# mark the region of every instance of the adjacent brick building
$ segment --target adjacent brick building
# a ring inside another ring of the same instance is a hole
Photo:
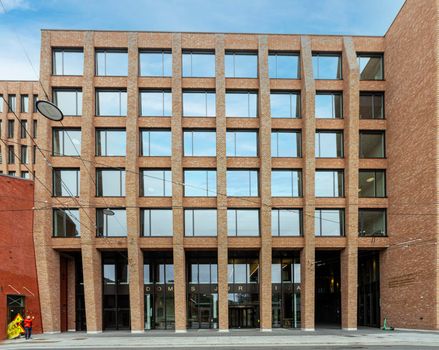
[[[437,175],[438,129],[437,1],[407,1],[384,37],[295,35],[42,30],[39,98],[53,99],[67,115],[62,122],[51,122],[38,116],[37,142],[44,156],[37,150],[35,199],[50,208],[35,212],[34,234],[44,331],[86,330],[94,333],[107,329],[129,329],[133,332],[155,329],[218,328],[221,332],[233,328],[258,327],[265,331],[277,327],[312,329],[334,323],[345,329],[381,325],[384,318],[394,327],[438,329],[437,207],[438,187]],[[15,115],[2,112],[3,125]]]

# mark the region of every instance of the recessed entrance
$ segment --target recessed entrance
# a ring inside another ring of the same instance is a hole
[[[316,326],[326,327],[337,326],[341,325],[341,300],[340,263],[340,251],[316,251],[315,256],[315,320]]]
[[[379,251],[364,251],[359,251],[358,258],[358,325],[372,327],[380,327],[380,280]]]

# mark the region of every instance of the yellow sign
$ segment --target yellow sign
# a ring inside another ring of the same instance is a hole
[[[13,339],[19,337],[21,333],[24,333],[24,330],[21,324],[23,320],[22,316],[19,314],[17,314],[13,321],[8,324],[7,333],[8,340],[9,339]]]

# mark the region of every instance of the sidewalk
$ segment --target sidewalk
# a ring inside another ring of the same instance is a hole
[[[24,339],[8,340],[0,343],[0,349],[65,349],[69,348],[80,349],[94,349],[149,348],[157,349],[172,348],[210,348],[214,347],[231,348],[264,347],[276,349],[289,346],[304,347],[348,347],[375,346],[380,347],[411,348],[415,349],[423,347],[439,348],[439,333],[435,332],[402,331],[386,332],[376,329],[361,329],[357,331],[347,331],[332,329],[320,329],[314,332],[308,332],[297,330],[278,329],[271,332],[261,332],[257,330],[233,330],[227,333],[220,333],[214,330],[189,331],[182,334],[177,334],[171,331],[149,331],[142,334],[132,334],[128,331],[108,332],[90,335],[83,332],[73,332],[69,333],[36,335],[29,342]]]

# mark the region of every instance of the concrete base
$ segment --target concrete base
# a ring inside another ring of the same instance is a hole
[[[272,331],[271,327],[270,329],[266,328],[268,329],[260,329],[261,332],[272,332]]]
[[[347,331],[357,331],[357,330],[356,326],[355,328],[342,328],[342,330]]]
[[[175,333],[187,333],[187,330],[175,330]]]
[[[302,331],[315,331],[315,328],[301,328]]]
[[[131,330],[131,333],[134,334],[141,334],[145,332],[144,330]]]
[[[229,331],[229,329],[218,329],[218,332],[224,333],[228,333]]]
[[[43,332],[43,334],[59,334],[62,332],[58,331],[47,331]]]
[[[76,329],[68,329],[68,332],[76,332]]]
[[[87,331],[87,334],[98,334],[102,333],[102,330],[97,330],[99,331]]]

